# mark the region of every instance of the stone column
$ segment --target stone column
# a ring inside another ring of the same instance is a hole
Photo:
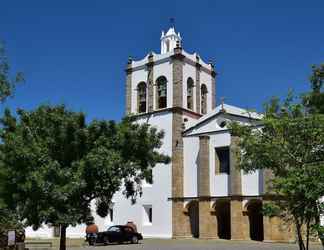
[[[173,237],[176,238],[191,237],[190,222],[189,216],[184,213],[184,201],[180,199],[184,197],[183,188],[184,183],[183,179],[184,174],[183,163],[183,149],[182,126],[182,113],[180,109],[174,109],[172,116],[172,158],[171,162],[172,166],[172,195],[173,199],[172,204],[172,223]],[[172,57],[172,67],[173,80],[172,84],[173,88],[173,107],[182,107],[182,103],[183,69],[183,58],[182,51],[180,47],[174,48],[174,54]]]
[[[216,73],[214,69],[213,69],[211,73],[212,91],[211,89],[212,101],[212,108],[213,110],[216,106]]]
[[[272,240],[272,231],[271,218],[268,216],[263,216],[264,235],[264,241],[267,242],[271,242]],[[263,205],[264,204],[268,203],[268,201],[263,201]]]
[[[282,241],[287,242],[293,242],[296,240],[294,231],[293,226],[292,224],[289,224],[282,220],[280,217],[276,216],[271,217],[267,216],[263,216],[264,234],[264,241],[267,242],[278,242]],[[263,201],[263,205],[264,204],[272,202],[269,200],[267,201]]]
[[[208,200],[200,200],[199,203],[199,238],[202,239],[216,239],[218,238],[217,225],[217,218],[211,210],[210,201]]]
[[[240,150],[238,146],[239,138],[233,136],[231,137],[230,154],[230,192],[232,196],[231,205],[231,239],[236,240],[246,240],[250,239],[249,234],[249,224],[248,215],[243,211],[242,196],[241,170],[237,167],[238,161],[238,154]]]
[[[262,171],[263,177],[263,193],[266,194],[271,194],[271,181],[273,177],[273,172],[269,169],[265,169]]]
[[[241,196],[242,194],[241,174],[241,170],[240,169],[239,170],[237,165],[239,149],[238,145],[239,139],[238,137],[233,136],[231,137],[230,154],[230,192],[232,196]]]
[[[211,204],[209,199],[210,195],[210,180],[209,169],[210,165],[209,146],[209,136],[200,136],[199,139],[198,169],[198,196],[200,197],[199,206],[199,238],[206,239],[217,238],[217,231],[216,216],[210,212],[212,212],[210,204]]]
[[[239,199],[232,198],[230,206],[231,206],[231,239],[234,240],[248,240],[250,239],[249,232],[249,224],[248,217],[247,215],[243,213],[242,205],[242,201],[243,200]]]
[[[210,161],[209,152],[209,136],[199,136],[199,143],[198,164],[198,196],[201,197],[206,197],[210,196],[209,175],[209,165]]]
[[[154,64],[153,55],[151,52],[148,58],[148,63],[146,64],[147,70],[147,88],[148,108],[148,112],[152,112],[154,109],[154,83],[153,68]]]
[[[182,47],[178,47],[174,49],[174,54],[172,57],[172,65],[173,85],[173,107],[183,107],[183,58],[185,57],[182,53]]]
[[[132,80],[131,82],[132,74],[132,60],[133,59],[129,58],[126,70],[126,87],[125,85],[126,94],[125,111],[126,115],[129,115],[131,113],[131,109],[132,93]]]
[[[190,217],[184,211],[184,202],[180,200],[173,200],[172,203],[172,237],[175,238],[191,238],[192,236],[191,232]]]
[[[199,58],[197,55],[196,60],[197,58],[196,67],[196,84],[195,82],[196,90],[196,112],[200,114],[201,113],[200,106],[200,94],[201,96],[200,89],[200,76],[201,64],[199,62]]]

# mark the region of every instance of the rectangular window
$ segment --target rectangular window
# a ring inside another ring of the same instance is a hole
[[[54,237],[60,237],[60,233],[61,229],[60,226],[54,226]]]
[[[110,222],[113,222],[114,218],[113,213],[113,208],[109,208],[109,216]]]
[[[222,147],[220,148],[215,148],[215,170],[216,174],[221,174],[223,173],[230,174],[230,152],[229,147]]]
[[[144,210],[144,216],[143,220],[144,226],[145,224],[148,225],[152,224],[152,205],[145,205],[143,206]]]

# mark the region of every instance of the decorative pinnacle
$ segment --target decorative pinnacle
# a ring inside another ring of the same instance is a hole
[[[129,56],[128,59],[128,64],[131,64],[133,60],[131,56]]]
[[[225,98],[226,97],[221,97],[221,111],[224,112],[225,112],[224,104]]]
[[[209,64],[210,64],[212,68],[214,68],[214,64],[213,60],[210,59],[208,63]]]

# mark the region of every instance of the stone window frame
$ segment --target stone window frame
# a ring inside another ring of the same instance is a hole
[[[147,89],[147,85],[145,81],[142,81],[137,84],[137,112],[140,113],[146,113],[147,111],[147,102],[148,100],[147,95],[148,93]],[[141,105],[141,90],[144,90],[144,94],[143,92],[142,96],[145,95],[145,101],[142,101],[142,103],[145,103],[145,111]],[[142,84],[143,88],[141,88],[140,84],[141,86]]]
[[[167,105],[168,97],[168,92],[167,88],[168,86],[168,82],[167,78],[163,75],[162,75],[158,77],[157,78],[155,82],[156,88],[156,108],[157,110],[167,108],[168,104]],[[165,91],[165,95],[163,96],[162,97],[160,92],[161,90],[161,85],[165,85],[164,89]],[[161,81],[164,80],[164,82]],[[160,105],[163,104],[165,105]],[[162,82],[159,82],[160,81]]]
[[[194,80],[190,77],[188,77],[187,80],[187,109],[192,110],[193,110],[194,106]],[[188,91],[191,90],[190,92]]]
[[[208,92],[208,88],[207,88],[206,84],[202,83],[200,88],[201,88],[200,94],[201,96],[201,114],[206,114],[207,112],[207,103],[208,95],[207,97]]]

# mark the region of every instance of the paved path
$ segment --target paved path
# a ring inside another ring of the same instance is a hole
[[[135,245],[129,244],[116,245],[100,246],[92,247],[88,246],[80,248],[71,248],[68,250],[199,250],[230,250],[234,249],[243,250],[298,250],[298,246],[295,244],[271,243],[251,242],[212,240],[207,241],[199,240],[167,240],[153,239],[143,240],[140,244]],[[323,250],[319,244],[314,244],[309,248],[312,250]]]

